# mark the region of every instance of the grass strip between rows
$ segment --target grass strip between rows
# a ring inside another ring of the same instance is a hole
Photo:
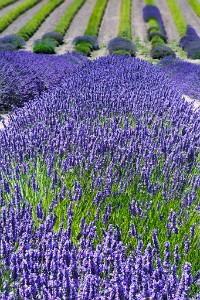
[[[118,31],[118,36],[121,37],[122,37],[128,40],[132,40],[131,27],[131,14],[132,0],[122,0],[121,7],[120,19]]]
[[[1,0],[0,6],[0,10],[1,9],[7,6],[8,6],[8,5],[13,3],[17,1],[15,0]]]
[[[91,36],[98,37],[99,30],[104,13],[105,10],[108,2],[108,0],[97,0],[96,4],[94,8],[90,18],[86,29],[84,35],[87,36]]]
[[[31,8],[36,4],[40,2],[42,0],[25,0],[24,2],[20,4],[16,7],[4,15],[0,20],[0,33],[4,31],[10,24],[22,14],[27,11],[27,10]]]
[[[187,28],[187,24],[183,16],[179,6],[176,1],[177,0],[166,0],[167,3],[170,10],[176,26],[178,32],[181,37],[182,37],[186,34]]]
[[[49,0],[33,17],[27,24],[18,31],[16,35],[21,37],[25,39],[26,41],[29,40],[45,20],[57,6],[58,6],[65,1],[63,0]]]
[[[60,20],[55,27],[54,30],[55,31],[63,35],[66,33],[74,17],[80,8],[82,7],[86,0],[74,0],[74,1],[67,9]]]
[[[200,16],[200,2],[199,4],[198,0],[188,0],[188,2],[193,9],[195,13],[196,13],[199,18]]]
[[[155,5],[155,1],[153,0],[146,0],[145,3],[145,5]]]

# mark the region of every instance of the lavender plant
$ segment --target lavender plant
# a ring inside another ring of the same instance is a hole
[[[198,217],[200,193],[199,153],[200,137],[200,114],[187,103],[165,74],[156,67],[143,61],[124,56],[110,56],[98,59],[94,62],[88,61],[69,76],[64,77],[61,86],[53,88],[18,110],[10,117],[8,127],[0,132],[0,201],[1,205],[0,218],[0,237],[1,275],[0,290],[2,299],[49,299],[149,299],[191,299],[197,292],[197,284],[199,279],[198,260]]]

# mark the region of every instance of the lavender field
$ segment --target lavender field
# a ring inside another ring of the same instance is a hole
[[[199,226],[200,204],[200,5],[197,0],[170,1],[108,0],[48,0],[1,0],[0,7],[0,115],[1,119],[0,134],[0,300],[175,300],[200,299],[200,255]]]

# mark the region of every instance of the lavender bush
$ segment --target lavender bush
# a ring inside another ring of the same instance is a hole
[[[165,28],[162,17],[159,10],[156,6],[152,5],[146,5],[143,9],[143,18],[144,22],[148,22],[149,20],[154,19],[158,22],[159,26],[160,27],[162,32],[164,36],[167,36]]]
[[[183,61],[179,59],[175,59],[167,58],[167,57],[160,61],[161,62],[157,65],[162,68],[165,73],[166,74],[170,77],[173,82],[173,85],[177,87],[176,88],[180,90],[182,94],[185,94],[193,98],[200,100],[200,65],[195,64]]]
[[[50,88],[55,88],[59,84],[62,79],[76,69],[78,64],[84,63],[87,59],[82,55],[71,53],[57,57],[52,56],[38,55],[27,52],[13,52],[11,53],[3,51],[0,54],[0,111],[11,109],[12,106],[22,106],[24,102],[32,100],[40,95],[44,91],[46,91]]]
[[[189,25],[188,24],[186,35],[182,37],[179,43],[180,47],[187,52],[188,58],[195,59],[199,59],[200,57],[200,38],[193,27]]]
[[[109,41],[108,46],[109,54],[113,54],[117,52],[118,51],[123,51],[131,56],[133,56],[134,57],[136,52],[136,48],[132,41],[130,41],[126,39],[121,37],[117,37]]]
[[[24,44],[25,46],[25,40],[23,38],[13,35],[8,35],[6,36],[5,36],[1,38],[0,39],[0,44],[12,44],[17,48],[15,49],[19,49],[23,48]]]
[[[189,299],[197,293],[197,283],[199,279],[198,264],[198,219],[200,191],[199,157],[200,127],[200,113],[184,100],[164,73],[150,64],[140,60],[121,56],[111,56],[101,58],[93,62],[89,61],[71,75],[63,78],[62,87],[53,89],[17,110],[10,118],[8,127],[0,132],[0,201],[1,205],[0,218],[0,254],[1,258],[0,297],[4,299],[106,299],[168,299],[172,300]]]

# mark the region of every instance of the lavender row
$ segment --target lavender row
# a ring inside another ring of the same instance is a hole
[[[0,76],[1,80],[0,101],[0,111],[8,110],[12,109],[12,106],[22,106],[24,102],[31,101],[36,97],[38,97],[45,91],[47,91],[51,88],[55,88],[61,82],[63,78],[70,75],[79,66],[87,61],[86,57],[77,53],[69,53],[58,57],[52,56],[38,55],[27,52],[20,52],[0,51]]]
[[[71,76],[63,78],[62,87],[55,88],[16,111],[10,118],[8,128],[0,132],[0,179],[2,224],[10,224],[2,227],[1,244],[2,300],[8,292],[10,299],[14,297],[47,299],[51,297],[61,299],[67,296],[72,299],[135,299],[143,297],[159,299],[189,299],[197,292],[198,274],[198,221],[200,190],[199,162],[200,120],[199,111],[194,111],[191,105],[184,101],[165,74],[152,65],[140,60],[121,56],[111,56],[99,59],[93,62],[88,61]]]

